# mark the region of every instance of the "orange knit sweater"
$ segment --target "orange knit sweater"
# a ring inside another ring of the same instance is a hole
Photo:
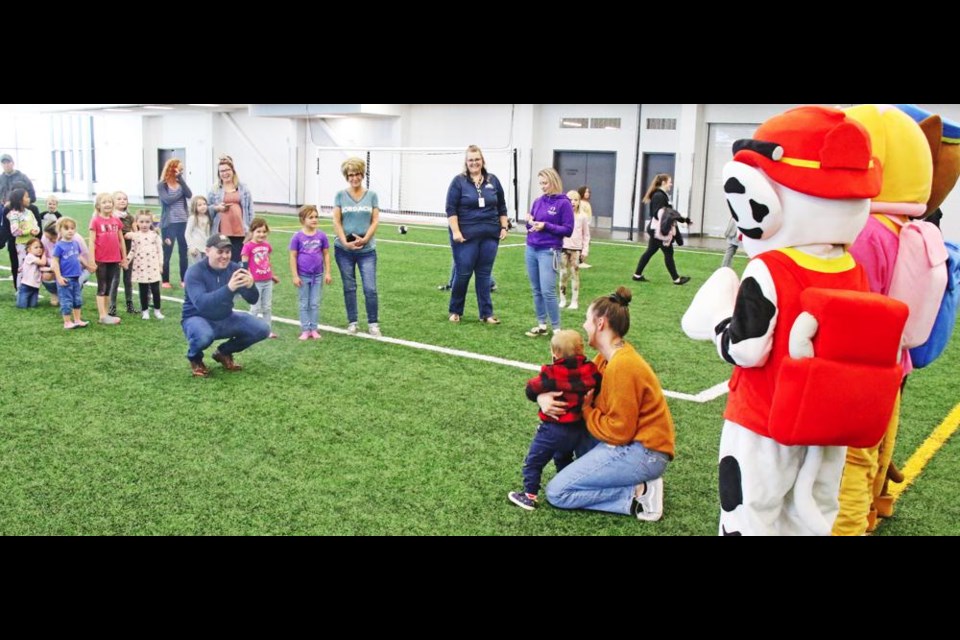
[[[583,408],[588,429],[593,436],[603,442],[614,445],[624,445],[636,440],[648,449],[665,453],[673,459],[675,452],[675,433],[673,420],[657,377],[649,365],[628,342],[616,352],[608,363],[600,353],[594,361],[602,375],[601,392],[593,399],[592,406]]]

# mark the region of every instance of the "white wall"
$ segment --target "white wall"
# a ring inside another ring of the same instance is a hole
[[[636,140],[637,104],[543,104],[538,106],[538,115],[535,121],[534,149],[532,174],[529,179],[530,196],[524,211],[529,211],[532,201],[541,194],[537,181],[537,174],[541,169],[553,166],[554,151],[611,151],[616,153],[616,167],[613,217],[612,226],[627,228],[630,223],[630,204],[634,186],[634,169],[636,165]],[[602,118],[621,118],[621,128],[617,130],[582,128],[561,128],[560,124],[563,117]],[[565,185],[565,188],[575,188],[580,185]]]
[[[50,148],[51,148],[49,116],[36,114],[16,114],[8,113],[0,117],[0,153],[9,153],[14,159],[14,168],[26,174],[31,180],[38,195],[41,211],[43,208],[43,199],[40,194],[46,195],[51,189],[52,169]]]
[[[160,173],[162,166],[158,166],[158,149],[182,148],[186,149],[185,160],[185,180],[195,195],[206,194],[213,182],[213,172],[210,148],[213,139],[211,121],[214,115],[201,113],[179,113],[159,116],[141,116],[142,126],[142,192],[145,196],[156,197]]]
[[[295,203],[299,186],[303,176],[297,160],[302,136],[298,134],[297,120],[284,118],[250,117],[244,110],[213,115],[212,151],[208,157],[210,176],[205,184],[204,192],[210,189],[215,179],[216,160],[222,153],[231,156],[241,181],[246,184],[257,202],[290,204]]]
[[[125,191],[132,203],[143,203],[145,180],[143,144],[144,127],[141,116],[112,115],[108,117],[94,116],[94,133],[96,149],[97,181],[93,186],[94,192],[107,191]],[[153,196],[157,192],[153,180]],[[156,164],[156,153],[152,163]]]

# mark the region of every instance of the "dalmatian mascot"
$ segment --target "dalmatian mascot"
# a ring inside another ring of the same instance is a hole
[[[867,222],[870,198],[880,193],[882,171],[865,129],[838,109],[805,106],[771,117],[756,130],[754,139],[736,141],[733,159],[723,169],[724,192],[750,258],[741,282],[731,268],[721,268],[701,287],[680,323],[689,338],[714,341],[721,357],[734,365],[719,452],[720,535],[828,535],[838,512],[838,494],[847,446],[871,446],[879,442],[894,407],[901,371],[897,358],[907,310],[905,304],[869,292],[867,276],[846,250]]]

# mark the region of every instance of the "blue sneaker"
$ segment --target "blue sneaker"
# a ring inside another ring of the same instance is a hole
[[[531,494],[523,492],[510,492],[508,495],[508,499],[517,506],[526,510],[535,510],[537,503],[537,498],[536,494]]]

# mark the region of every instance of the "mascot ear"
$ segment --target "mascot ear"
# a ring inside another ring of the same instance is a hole
[[[737,161],[731,161],[724,166],[722,174],[724,192],[729,208],[738,228],[746,239],[758,240],[768,238],[778,232],[783,222],[782,205],[771,181],[762,170]]]

